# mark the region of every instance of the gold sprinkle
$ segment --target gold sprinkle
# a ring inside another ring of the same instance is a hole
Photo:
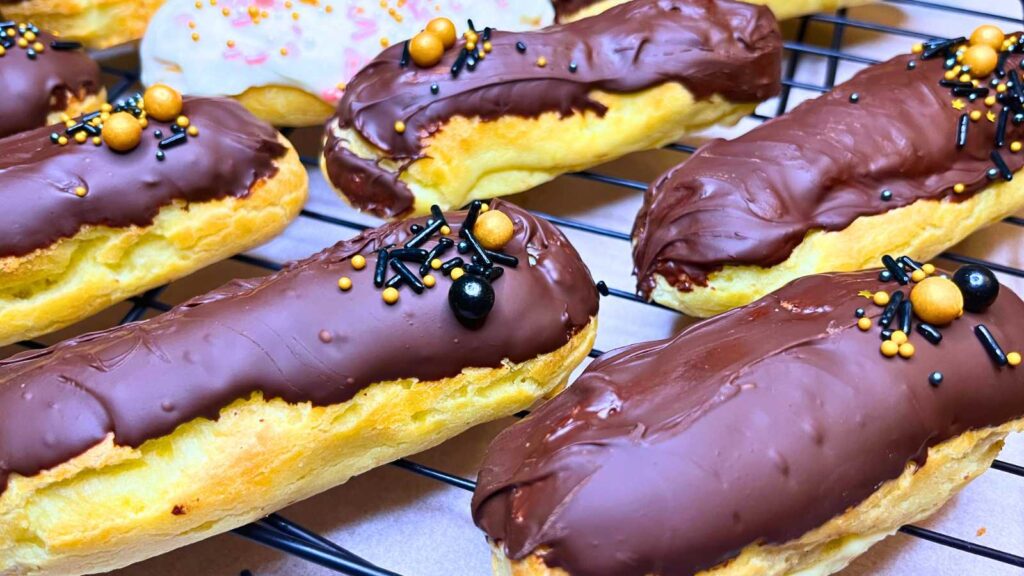
[[[190,29],[195,29],[196,27],[196,23],[193,21],[189,21],[188,24],[187,24]]]
[[[257,18],[259,15],[260,10],[259,9],[256,5],[250,5],[247,9],[248,15],[252,18]]]
[[[32,42],[36,40],[36,34],[33,32],[29,30],[24,33],[24,37],[28,42]]]
[[[327,5],[325,8],[325,12],[329,14],[333,12],[333,6],[331,5]]]
[[[922,53],[924,48],[922,43],[915,43],[912,48],[912,52],[916,54]]]
[[[2,46],[0,46],[0,57],[4,56],[6,53],[6,49]]]
[[[954,185],[953,189],[954,193],[959,194],[963,193],[965,190],[965,185],[962,183],[958,183]]]
[[[38,52],[36,53],[42,52],[45,50],[45,46],[40,42],[35,42],[32,47],[34,51]]]
[[[450,274],[451,280],[457,280],[463,276],[465,272],[460,266],[451,270]]]
[[[387,48],[390,44],[389,40],[387,38],[383,37],[380,40],[380,44],[383,48]]]
[[[71,120],[71,116],[66,113],[62,113],[60,116],[61,122],[65,122],[65,123]]]
[[[366,260],[364,256],[356,254],[351,260],[352,267],[356,270],[361,270],[365,268],[366,264]]]
[[[79,186],[75,188],[74,193],[79,197],[83,197],[87,195],[87,190],[84,186]]]
[[[961,82],[968,82],[972,79],[971,78],[969,74],[962,74],[959,78],[960,83]]]
[[[900,330],[895,330],[889,339],[898,345],[902,345],[903,343],[907,342],[909,338],[905,333]]]
[[[436,278],[430,274],[426,274],[422,279],[423,283],[426,287],[431,288],[436,285]]]
[[[404,133],[406,129],[406,124],[402,121],[396,121],[394,124],[394,131],[400,134]]]
[[[227,40],[227,45],[230,49],[231,48],[235,47],[235,41],[233,40]]]
[[[481,205],[480,212],[481,214],[487,212],[490,208],[489,209],[489,204],[485,203],[484,203],[482,204]]]
[[[945,79],[950,81],[954,80],[957,76],[958,72],[953,70],[949,70],[944,73],[944,77]]]
[[[231,12],[229,8],[225,7],[226,8],[222,8],[221,12],[224,17],[226,17],[230,16]]]
[[[392,287],[388,287],[383,290],[382,295],[383,300],[388,304],[391,305],[395,304],[399,298],[399,293],[397,289]]]
[[[112,105],[108,103],[103,103],[100,108],[102,112],[108,112],[108,113],[112,111],[113,107]]]
[[[300,14],[297,12],[293,12],[292,15],[292,19],[296,21],[298,21],[300,18]]]
[[[986,112],[986,118],[989,122],[993,123],[995,122],[997,117],[995,113],[991,111],[987,111],[989,112]]]
[[[195,8],[200,9],[201,9],[203,5],[201,1],[199,0],[197,0],[194,5],[195,5]]]
[[[488,53],[492,51],[492,43],[489,41],[485,41],[483,45],[484,51]]]
[[[74,120],[73,120],[70,119],[65,121],[65,126],[68,128],[70,128],[74,126],[75,124]]]
[[[23,38],[19,38],[17,42],[18,46],[22,48],[26,48],[28,45],[28,41],[26,38],[22,37]]]
[[[102,143],[102,138],[99,136],[94,136],[92,139],[92,143],[96,146],[100,146]]]
[[[280,50],[280,54],[283,56],[287,56],[288,54],[288,49],[284,47],[283,46]]]
[[[344,276],[339,278],[338,283],[338,287],[343,291],[348,291],[352,286],[352,280],[349,278]]]
[[[958,99],[954,99],[951,103],[952,107],[957,110],[961,110],[965,108],[965,103],[962,99],[956,98]]]
[[[996,88],[997,93],[1004,93],[1008,90],[1005,84],[999,84]]]

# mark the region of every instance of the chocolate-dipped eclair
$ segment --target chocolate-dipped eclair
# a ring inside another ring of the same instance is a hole
[[[6,91],[0,102],[0,137],[64,121],[68,118],[96,110],[106,101],[105,90],[101,82],[99,65],[83,50],[81,44],[60,39],[32,24],[9,21],[0,23],[0,82]]]
[[[238,280],[156,318],[89,335],[0,362],[0,532],[0,572],[44,574],[91,573],[109,570],[242,525],[376,466],[432,446],[476,424],[514,413],[561,389],[573,368],[586,357],[596,332],[597,290],[578,254],[554,226],[508,204],[494,202],[486,213],[479,204],[469,211],[392,224],[362,234],[263,279]]]
[[[1024,370],[1018,350],[1024,345],[1024,302],[1008,290],[999,291],[990,271],[969,268],[959,270],[954,281],[928,274],[911,289],[880,280],[878,270],[803,277],[754,303],[697,324],[672,339],[629,346],[598,358],[568,390],[498,436],[488,451],[473,501],[474,518],[495,543],[496,572],[521,576],[759,575],[826,574],[841,570],[852,559],[905,524],[925,518],[991,465],[1009,431],[1024,431]]]
[[[930,259],[980,227],[996,222],[1024,207],[1024,185],[1013,177],[1024,165],[1024,91],[1020,88],[1021,35],[1006,37],[996,27],[984,26],[967,39],[921,43],[913,53],[868,68],[830,92],[731,141],[715,140],[655,181],[649,189],[634,228],[634,258],[639,290],[647,297],[695,316],[708,316],[754,300],[798,276],[819,272],[863,269],[874,264],[882,253],[902,252],[918,259]]]
[[[858,6],[871,3],[876,0],[743,0],[753,4],[768,6],[779,20],[783,20],[820,12],[830,11],[846,7]],[[556,21],[560,23],[567,23],[598,14],[618,5],[628,2],[630,0],[552,0],[556,15]]]
[[[162,284],[270,239],[297,215],[307,195],[307,174],[291,145],[271,127],[255,119],[241,105],[226,99],[184,98],[165,86],[158,86],[137,97],[59,125],[28,131],[0,140],[0,336],[1,345],[60,329],[126,298]]]
[[[457,41],[427,32],[384,51],[349,83],[334,118],[328,123],[322,165],[326,178],[356,207],[388,218],[423,213],[433,204],[454,208],[473,200],[520,192],[568,171],[585,168],[638,150],[662,146],[687,132],[721,122],[734,122],[779,89],[781,37],[771,11],[732,0],[638,0],[583,21],[533,32],[507,33],[477,26]]]
[[[0,0],[0,12],[5,18],[32,22],[60,34],[62,38],[81,42],[92,48],[105,48],[141,38],[153,13],[163,4],[163,0]]]

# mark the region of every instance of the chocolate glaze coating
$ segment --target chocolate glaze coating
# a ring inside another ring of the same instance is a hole
[[[4,96],[0,100],[0,137],[6,136],[45,125],[49,112],[65,110],[70,96],[81,98],[88,94],[96,94],[101,88],[100,68],[83,49],[71,50],[53,50],[49,44],[57,38],[46,32],[40,32],[36,37],[46,48],[33,59],[28,59],[25,50],[16,47],[8,49],[6,55],[0,58],[0,86],[4,86]]]
[[[908,462],[924,463],[928,448],[969,430],[998,425],[1024,416],[1024,370],[996,366],[974,336],[973,326],[984,322],[1006,348],[1024,346],[1024,302],[1007,290],[985,314],[967,314],[943,330],[943,342],[935,347],[912,334],[917,353],[911,360],[882,357],[877,329],[864,333],[856,327],[855,309],[865,307],[873,320],[883,310],[856,294],[861,290],[896,289],[896,283],[881,284],[875,271],[805,277],[754,303],[700,323],[672,339],[629,346],[601,357],[564,393],[497,437],[488,452],[473,501],[474,520],[516,560],[542,548],[544,561],[575,576],[690,575],[736,556],[744,547],[755,542],[782,543],[798,537],[865,499],[884,482],[899,476]],[[938,369],[945,377],[938,388],[929,384],[929,375]]]
[[[986,187],[997,124],[986,119],[970,123],[966,145],[961,151],[955,143],[959,116],[974,109],[999,113],[1001,104],[988,109],[980,98],[959,111],[952,107],[950,89],[939,85],[944,73],[942,57],[924,61],[908,54],[865,69],[829,93],[807,102],[733,140],[715,140],[702,147],[693,156],[655,181],[647,192],[634,227],[634,258],[639,290],[649,295],[657,273],[683,291],[707,283],[707,275],[727,265],[772,266],[785,261],[810,230],[843,230],[858,217],[875,215],[925,199],[963,199]],[[1013,172],[1024,166],[1024,157],[1004,147],[1000,151]],[[1024,137],[1024,127],[1008,123],[1006,143]],[[1022,55],[1010,53],[1005,70],[1018,68]],[[964,183],[967,191],[960,196],[953,193],[955,183]],[[891,201],[881,200],[882,190],[892,191]],[[911,59],[916,60],[916,69],[906,68]],[[854,92],[860,96],[855,104],[849,98]]]
[[[566,238],[553,226],[512,205],[494,201],[491,208],[504,211],[515,222],[515,235],[504,250],[521,261],[495,282],[496,304],[481,328],[470,330],[455,319],[447,300],[450,281],[439,273],[437,286],[418,295],[405,288],[397,305],[387,306],[373,283],[376,249],[409,239],[409,222],[392,224],[362,234],[265,278],[235,281],[179,306],[160,317],[77,338],[42,351],[23,353],[0,364],[0,487],[12,472],[29,477],[81,454],[113,432],[116,444],[136,447],[198,417],[216,419],[221,409],[256,392],[293,403],[308,402],[321,406],[345,402],[371,383],[412,377],[427,381],[453,376],[466,367],[499,367],[505,358],[518,363],[559,349],[598,312],[597,292],[588,271]],[[366,255],[367,266],[356,272],[348,260],[355,254]],[[349,291],[338,290],[340,276],[349,276],[354,284]],[[465,213],[448,216],[456,235]]]
[[[165,137],[173,135],[169,124],[150,120],[137,149],[121,154],[103,145],[69,143],[63,147],[49,141],[51,132],[65,133],[62,125],[32,130],[0,140],[0,206],[0,257],[23,256],[75,235],[85,225],[99,225],[119,228],[151,225],[159,210],[177,200],[194,203],[248,195],[252,184],[277,172],[276,162],[286,151],[274,129],[255,118],[239,104],[229,99],[185,98],[183,112],[200,131],[197,137],[189,137],[186,143],[166,150],[166,160],[156,159],[159,141],[152,133],[159,128]],[[87,195],[79,198],[74,191],[79,186],[87,187]]]
[[[494,49],[471,71],[464,67],[455,79],[450,71],[466,41],[461,39],[445,53],[441,63],[429,69],[399,65],[404,49],[404,42],[388,48],[349,82],[334,120],[328,124],[326,152],[328,172],[336,186],[352,183],[334,177],[352,166],[349,158],[330,152],[340,146],[331,127],[351,128],[394,160],[418,159],[424,142],[454,116],[475,117],[490,120],[509,115],[531,118],[550,111],[566,116],[583,110],[603,115],[607,108],[589,96],[594,90],[627,94],[670,82],[679,82],[701,99],[717,94],[736,102],[760,101],[777,93],[780,86],[781,36],[770,10],[731,0],[638,0],[582,21],[528,33],[493,32],[490,41]],[[359,207],[373,207],[378,214],[393,216],[411,208],[411,196],[382,179],[366,179],[359,185],[342,190]],[[407,128],[401,135],[393,127],[399,119]],[[541,55],[548,61],[544,68],[536,64]],[[527,45],[524,54],[516,49],[519,41]],[[439,85],[438,95],[430,93],[433,82]],[[573,61],[578,66],[575,73],[568,69]],[[389,205],[380,201],[393,196]]]

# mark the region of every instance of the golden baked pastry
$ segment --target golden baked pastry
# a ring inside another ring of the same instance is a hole
[[[833,11],[837,9],[858,6],[872,3],[877,0],[744,0],[752,4],[764,5],[771,9],[779,21],[820,12]],[[552,0],[556,11],[556,20],[561,23],[566,23],[599,14],[615,6],[625,3],[630,0]]]
[[[288,141],[230,100],[186,98],[182,106],[179,95],[177,113],[164,122],[150,114],[142,120],[132,112],[144,113],[136,99],[80,118],[73,122],[24,132],[0,141],[5,153],[0,158],[0,336],[1,345],[55,331],[125,299],[269,240],[298,215],[307,195],[307,173]]]
[[[159,8],[164,0],[3,0],[0,4],[0,11],[6,19],[30,22],[56,32],[68,40],[75,40],[95,49],[106,48],[141,38],[153,13]]]
[[[928,275],[912,289],[878,279],[879,270],[803,277],[754,303],[697,324],[672,339],[629,346],[596,359],[568,390],[498,436],[486,456],[473,502],[474,518],[493,541],[495,574],[523,576],[672,575],[685,576],[780,576],[833,573],[904,525],[925,519],[991,465],[1009,432],[1024,431],[1024,389],[1021,383],[1020,347],[1024,345],[1024,302],[1007,290],[1000,291],[990,271],[965,267],[952,280]],[[940,328],[921,322],[914,309],[949,304],[958,305],[963,316]],[[956,295],[918,290],[932,282],[948,284]]]
[[[0,363],[0,521],[0,573],[36,575],[103,572],[221,533],[343,482],[354,475],[437,444],[477,424],[512,414],[561,389],[573,368],[587,356],[596,332],[597,292],[590,275],[565,237],[552,225],[508,204],[491,204],[514,223],[514,234],[503,247],[485,253],[492,263],[450,265],[458,256],[458,242],[477,242],[469,232],[480,206],[467,213],[449,214],[371,230],[263,279],[239,280],[183,304],[157,318],[92,334]]]
[[[388,218],[425,213],[432,204],[455,208],[472,201],[521,192],[566,172],[599,164],[635,151],[661,147],[686,133],[721,123],[734,123],[780,89],[781,36],[771,11],[733,0],[637,0],[595,17],[534,32],[511,33],[482,28],[467,31],[432,67],[420,67],[401,44],[387,49],[349,82],[335,117],[328,123],[322,168],[328,180],[354,207]]]
[[[868,68],[830,92],[731,141],[714,140],[652,183],[634,227],[634,258],[640,291],[649,299],[703,318],[752,301],[800,276],[819,272],[857,270],[874,265],[882,254],[901,253],[918,260],[930,259],[981,227],[992,224],[1024,208],[1024,185],[1012,176],[1024,166],[1024,99],[1019,84],[1020,51],[1008,52],[1020,36],[1003,39],[1006,58],[1001,68],[975,78],[958,67],[945,71],[944,60],[966,46],[964,41],[939,41],[918,45],[913,53]]]

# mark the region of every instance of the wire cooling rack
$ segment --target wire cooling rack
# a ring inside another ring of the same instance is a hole
[[[879,34],[901,39],[907,44],[936,35],[850,17],[844,9],[833,13],[808,16],[787,27],[782,93],[768,114],[764,113],[765,105],[750,117],[757,121],[767,120],[793,107],[798,90],[815,96],[834,87],[840,66],[861,67],[875,63],[874,59],[843,48],[850,34]],[[374,564],[334,542],[279,515],[273,514],[261,520],[233,531],[239,536],[338,572],[355,576],[397,576],[396,572]],[[947,534],[916,526],[905,526],[900,530],[903,534],[1018,568],[1024,568],[1024,551],[1007,551],[984,546]],[[110,89],[111,98],[116,98],[138,87],[139,75],[134,59],[116,51],[96,55],[105,63],[104,72],[113,79]],[[885,4],[936,12],[937,17],[950,19],[977,18],[1014,25],[1020,21],[1006,16],[924,0],[886,0]],[[408,472],[461,490],[472,491],[475,485],[473,480],[403,459],[391,464]],[[121,324],[139,320],[147,315],[169,310],[172,305],[160,300],[166,285],[129,300],[130,308],[120,319]],[[630,242],[629,234],[578,220],[535,211],[540,216],[565,229],[620,242]],[[368,227],[366,223],[307,208],[301,217],[337,228],[338,237],[345,237]],[[648,183],[594,171],[582,171],[568,176],[632,191],[644,191]],[[983,260],[963,254],[948,252],[940,257],[958,263],[980,263],[1009,276],[1024,279],[1024,270],[1003,263]],[[797,74],[798,64],[808,57],[824,62],[819,80],[809,79]],[[234,260],[264,271],[280,269],[280,263],[252,255],[238,255]],[[1024,467],[998,460],[991,466],[995,471],[1017,477],[1024,487]],[[670,310],[644,301],[633,292],[617,288],[608,288],[608,297]],[[678,162],[696,149],[692,145],[674,144],[666,149],[679,153]],[[46,346],[41,341],[24,341],[12,349],[37,349]],[[318,162],[315,153],[302,158],[315,174]],[[1024,228],[1024,218],[1012,217],[1005,219],[1006,224]],[[594,349],[589,355],[596,358],[602,352]],[[816,33],[812,42],[808,33],[813,27]],[[825,41],[821,43],[823,28]]]

